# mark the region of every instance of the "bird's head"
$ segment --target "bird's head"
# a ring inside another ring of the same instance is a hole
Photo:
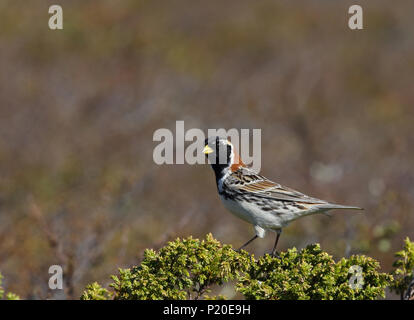
[[[203,152],[207,157],[212,167],[215,172],[217,177],[222,175],[228,170],[235,171],[241,166],[245,166],[241,160],[233,145],[230,141],[225,138],[215,137],[210,137],[205,140],[205,146]]]

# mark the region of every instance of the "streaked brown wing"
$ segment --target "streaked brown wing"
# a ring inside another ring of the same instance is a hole
[[[237,189],[242,190],[247,192],[251,192],[258,196],[266,198],[271,199],[282,201],[289,201],[303,203],[318,204],[322,204],[327,202],[316,198],[310,197],[300,192],[290,188],[286,187],[274,182],[269,180],[263,176],[255,174],[246,170],[238,174],[236,173],[232,174],[231,178],[231,187]]]

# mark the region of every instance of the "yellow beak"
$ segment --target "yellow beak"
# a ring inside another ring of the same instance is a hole
[[[203,150],[202,152],[205,154],[208,154],[214,152],[214,150],[207,145],[206,145]]]

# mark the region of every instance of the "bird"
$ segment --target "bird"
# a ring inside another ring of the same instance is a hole
[[[364,210],[359,207],[336,204],[312,197],[272,181],[254,171],[245,165],[231,142],[226,138],[215,136],[205,139],[205,145],[202,151],[207,158],[215,174],[217,189],[220,198],[224,205],[231,213],[254,226],[255,235],[238,249],[239,252],[257,238],[263,238],[268,230],[276,233],[276,238],[270,255],[274,257],[278,256],[276,249],[283,228],[293,221],[305,216],[326,212],[333,209]]]

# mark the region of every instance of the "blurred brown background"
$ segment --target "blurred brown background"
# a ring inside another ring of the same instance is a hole
[[[301,219],[284,230],[279,249],[300,248],[315,241],[336,258],[356,253],[368,254],[380,260],[384,271],[390,271],[394,252],[401,247],[403,238],[414,235],[414,137],[413,133],[414,113],[414,1],[359,1],[364,10],[364,31],[351,31],[348,27],[350,1],[142,1],[58,1],[63,8],[64,31],[51,31],[48,27],[48,7],[57,1],[8,1],[0,2],[0,271],[5,275],[5,287],[25,298],[78,298],[86,284],[96,280],[106,285],[117,269],[139,263],[145,248],[158,248],[173,238],[186,236],[203,237],[209,232],[223,242],[239,246],[254,234],[251,226],[233,216],[224,209],[217,195],[213,172],[207,165],[155,165],[151,156],[156,143],[152,141],[153,132],[160,127],[175,130],[175,121],[184,119],[186,128],[262,128],[262,175],[314,196],[335,202],[365,207],[365,213],[361,215],[337,211],[332,217],[316,216]],[[63,265],[65,272],[65,292],[48,290],[48,267],[54,264]],[[265,239],[256,241],[247,249],[259,256],[270,250],[275,237],[269,234]]]

